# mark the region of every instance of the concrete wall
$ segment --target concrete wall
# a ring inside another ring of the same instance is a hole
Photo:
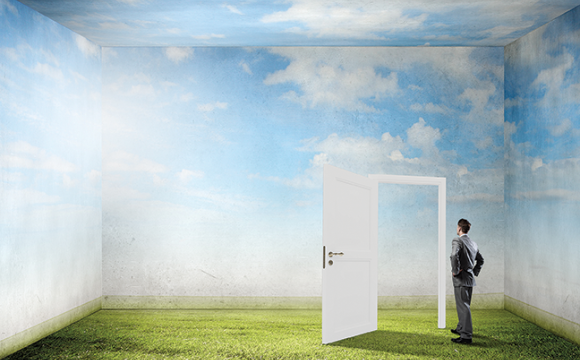
[[[101,48],[14,0],[0,2],[0,279],[0,353],[26,345],[41,334],[45,335],[58,326],[99,307],[102,290],[101,221],[101,95]]]
[[[322,199],[322,165],[328,163],[361,174],[387,174],[439,176],[447,177],[449,251],[458,218],[467,217],[474,225],[472,233],[487,260],[475,292],[492,294],[503,293],[503,48],[103,48],[103,290],[108,299],[131,296],[204,297],[315,297],[321,295]],[[380,185],[380,296],[430,296],[437,295],[437,187]],[[449,280],[447,294],[453,294]]]
[[[522,314],[534,314],[531,318],[543,318],[547,316],[576,324],[575,336],[569,331],[562,334],[580,343],[580,246],[578,239],[580,228],[578,217],[580,208],[580,102],[580,6],[527,35],[505,48],[506,87],[505,91],[506,155],[505,185],[506,203],[505,280],[506,305]]]

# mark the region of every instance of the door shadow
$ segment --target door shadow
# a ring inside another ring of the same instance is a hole
[[[393,353],[404,355],[425,356],[438,357],[449,351],[454,351],[455,348],[467,346],[483,349],[488,348],[502,348],[503,342],[499,340],[483,336],[475,336],[471,345],[462,345],[453,343],[450,339],[458,337],[449,332],[449,330],[441,331],[441,334],[426,334],[399,332],[384,330],[376,330],[376,331],[364,334],[332,343],[326,346],[352,348]]]

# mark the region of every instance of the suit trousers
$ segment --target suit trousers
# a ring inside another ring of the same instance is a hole
[[[472,320],[470,306],[472,297],[472,293],[473,287],[469,286],[460,286],[454,287],[454,291],[458,321],[459,319],[456,329],[459,333],[461,338],[467,339],[471,339],[473,331],[472,324]]]

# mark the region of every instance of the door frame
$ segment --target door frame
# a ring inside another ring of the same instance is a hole
[[[446,278],[447,274],[446,269],[446,184],[446,178],[441,177],[407,176],[397,175],[371,174],[367,177],[374,179],[380,183],[414,185],[433,185],[438,186],[438,328],[444,329],[446,324]]]

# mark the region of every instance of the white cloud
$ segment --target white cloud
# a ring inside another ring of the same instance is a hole
[[[180,96],[180,101],[184,102],[188,102],[194,99],[195,98],[194,94],[190,92],[191,93],[187,93]]]
[[[128,24],[124,22],[115,21],[112,21],[108,22],[103,22],[99,23],[100,28],[102,29],[114,31],[128,31],[133,30],[133,27]]]
[[[530,28],[534,26],[534,21],[525,21],[523,22],[518,22],[517,25],[509,26],[503,25],[499,25],[489,29],[480,32],[485,38],[479,42],[485,44],[496,44],[498,39],[503,39],[503,43],[507,44],[517,39],[522,34],[514,35],[510,35],[519,31]]]
[[[320,153],[315,155],[309,162],[310,166],[305,172],[291,179],[277,177],[275,176],[262,176],[259,174],[252,174],[247,177],[250,179],[256,179],[276,182],[293,188],[310,189],[319,188],[322,183],[322,172],[323,166],[329,162],[328,154]]]
[[[271,176],[263,176],[256,174],[250,178],[277,182],[295,188],[319,188],[322,184],[323,165],[328,163],[363,174],[380,173],[382,169],[391,169],[388,173],[392,173],[393,169],[400,169],[410,164],[416,164],[418,159],[407,159],[400,152],[407,147],[399,136],[394,137],[388,133],[384,133],[380,139],[372,137],[341,137],[337,134],[331,134],[325,139],[313,138],[302,140],[303,146],[298,150],[316,153],[309,162],[309,167],[302,173],[290,179]]]
[[[249,177],[258,180],[270,181],[297,188],[318,188],[322,187],[323,165],[330,164],[362,175],[373,174],[390,174],[420,176],[443,176],[447,178],[448,193],[453,202],[483,201],[502,203],[503,199],[504,178],[503,163],[498,163],[498,168],[484,169],[470,169],[465,165],[452,163],[449,154],[439,151],[436,145],[441,136],[440,129],[429,127],[423,118],[407,129],[408,139],[407,143],[399,136],[394,137],[388,133],[383,134],[380,139],[372,137],[342,137],[337,134],[331,134],[326,139],[314,138],[303,140],[303,146],[297,150],[313,153],[308,167],[292,177],[286,178],[264,174],[255,174]],[[423,149],[423,156],[419,158],[405,156],[411,146]]]
[[[521,97],[517,97],[515,98],[511,98],[505,99],[504,103],[504,107],[507,108],[508,108],[516,106],[521,106],[524,101]]]
[[[55,195],[50,195],[40,191],[32,189],[2,189],[2,198],[6,205],[14,204],[15,207],[20,207],[32,204],[48,204],[57,203],[60,201],[60,197]]]
[[[163,81],[160,83],[164,90],[166,90],[166,91],[171,88],[176,87],[179,85],[173,82],[165,81]]]
[[[225,38],[225,35],[221,34],[204,34],[202,35],[192,35],[192,38],[199,40],[208,40],[216,38]]]
[[[470,173],[466,166],[461,166],[457,172],[457,176],[460,177],[470,174]]]
[[[236,14],[243,15],[243,13],[236,7],[232,5],[226,4],[224,4],[221,6],[227,9],[231,12]]]
[[[79,73],[71,70],[70,72],[76,80],[87,82],[89,80],[86,77]]]
[[[127,4],[132,5],[136,5],[141,2],[143,2],[146,0],[116,0],[116,1]]]
[[[86,57],[99,57],[101,53],[101,47],[88,40],[84,37],[77,34],[75,34],[75,39],[77,46]]]
[[[420,84],[412,84],[404,89],[399,88],[398,73],[406,71],[417,65],[425,65],[443,75],[451,81],[469,88],[463,95],[463,101],[472,106],[472,113],[465,119],[481,122],[487,121],[499,125],[503,122],[502,104],[496,104],[497,109],[489,111],[488,100],[497,90],[493,82],[479,79],[476,75],[482,67],[470,58],[474,48],[405,48],[395,47],[367,48],[305,47],[303,48],[270,48],[270,52],[285,58],[291,63],[286,68],[269,74],[264,81],[265,85],[296,84],[300,89],[286,92],[283,98],[300,104],[304,107],[331,106],[341,109],[371,112],[376,111],[373,102],[386,98],[400,96],[407,88],[414,91],[421,90]],[[426,104],[422,109],[435,113],[450,110],[440,105]],[[503,73],[503,66],[487,65],[488,71]],[[414,109],[419,109],[420,105],[414,105]]]
[[[192,179],[197,178],[202,178],[205,176],[204,172],[200,171],[193,171],[185,169],[182,169],[180,172],[176,173],[176,177],[178,178],[180,182],[185,183],[189,183]]]
[[[541,200],[545,199],[550,200],[563,200],[580,201],[580,187],[578,182],[570,181],[570,179],[576,179],[580,174],[580,158],[576,157],[566,158],[551,161],[536,157],[527,156],[526,154],[532,146],[530,143],[515,144],[511,141],[508,156],[506,156],[507,163],[505,169],[505,173],[512,181],[506,185],[506,191],[509,191],[512,198],[523,200]],[[517,177],[511,176],[517,174]]]
[[[477,193],[462,195],[455,195],[447,196],[447,201],[453,203],[459,203],[475,201],[476,202],[488,202],[503,203],[504,199],[503,194],[478,193]]]
[[[253,75],[252,71],[249,66],[246,62],[242,60],[239,64],[239,66],[241,66],[244,71],[250,75]]]
[[[18,9],[8,1],[6,0],[0,0],[0,9],[2,9],[4,7],[14,14],[14,15],[18,15]]]
[[[188,59],[194,55],[194,49],[191,47],[168,47],[164,49],[166,57],[171,61],[178,64]]]
[[[458,98],[459,100],[469,102],[472,107],[469,113],[465,117],[466,120],[471,122],[495,124],[499,126],[503,121],[503,113],[502,109],[498,109],[490,110],[486,108],[490,99],[496,93],[496,86],[490,81],[479,82],[480,87],[476,88],[467,88]]]
[[[54,171],[63,173],[76,171],[76,166],[73,164],[59,157],[50,154],[46,151],[23,141],[19,141],[17,142],[7,143],[4,147],[4,152],[0,154],[0,167],[5,168],[19,168]]]
[[[424,105],[416,103],[412,105],[411,104],[410,109],[417,112],[438,113],[445,113],[447,112],[442,106],[433,104],[434,103],[428,103]]]
[[[48,64],[38,63],[37,63],[34,68],[31,69],[32,72],[45,76],[52,78],[55,80],[59,81],[63,79],[63,74],[61,70],[54,67]]]
[[[551,134],[556,137],[559,137],[563,135],[573,129],[573,125],[570,119],[564,119],[561,123],[557,125],[552,127],[549,129]]]
[[[217,101],[216,102],[198,105],[198,110],[202,111],[203,112],[211,112],[216,109],[227,109],[228,105],[229,104]]]
[[[477,139],[473,140],[473,142],[477,149],[483,150],[488,148],[493,145],[493,140],[491,136],[487,136],[482,139]]]
[[[538,106],[549,106],[553,104],[558,104],[562,102],[562,99],[568,100],[569,96],[562,95],[562,86],[566,77],[566,72],[572,68],[574,63],[574,57],[567,51],[566,51],[557,58],[552,58],[553,62],[559,64],[551,68],[540,71],[540,72],[532,84],[532,86],[539,88],[546,88],[546,92],[543,98],[538,102]],[[574,91],[574,89],[567,88],[570,91]],[[570,100],[574,100],[573,96]]]
[[[69,175],[65,174],[63,174],[63,186],[66,188],[71,188],[75,186],[76,185],[76,181],[72,179]]]
[[[396,72],[391,72],[385,77],[376,71],[374,61],[353,62],[354,58],[361,59],[360,49],[355,55],[352,49],[334,49],[320,48],[294,49],[283,49],[275,48],[270,51],[289,58],[291,62],[286,69],[280,70],[268,75],[263,82],[267,85],[294,83],[300,86],[302,94],[291,91],[286,93],[284,97],[289,100],[299,103],[304,107],[314,107],[320,105],[328,105],[349,110],[358,110],[368,112],[375,112],[375,108],[366,104],[360,99],[365,99],[370,101],[399,94],[398,79]]]
[[[23,43],[21,43],[15,48],[6,47],[0,48],[0,54],[2,54],[12,61],[16,62],[20,60],[24,56],[25,52],[32,50],[32,49],[29,44]]]
[[[139,84],[135,85],[132,85],[128,93],[128,95],[135,96],[141,96],[146,97],[155,95],[155,88],[150,84]]]
[[[532,163],[531,166],[531,170],[533,171],[535,171],[539,168],[543,166],[544,166],[543,160],[540,158],[534,158]]]
[[[580,191],[569,190],[565,189],[546,189],[548,190],[534,191],[530,191],[516,192],[513,196],[514,198],[522,200],[532,200],[551,199],[567,201],[580,201]]]
[[[418,122],[413,125],[407,130],[408,140],[408,144],[412,146],[423,150],[425,156],[427,156],[427,153],[438,152],[438,150],[435,145],[436,142],[441,139],[441,134],[439,130],[426,125],[425,119],[420,118]]]
[[[514,123],[506,121],[505,123],[504,121],[504,131],[506,142],[511,138],[511,134],[512,136],[517,130],[517,125]]]
[[[60,62],[59,60],[51,51],[42,49],[40,51],[46,60],[51,63],[58,67],[60,66]]]
[[[267,23],[287,22],[304,24],[306,30],[293,28],[292,32],[301,33],[313,37],[347,38],[362,39],[381,39],[384,33],[421,29],[428,15],[424,13],[413,17],[404,14],[405,6],[385,6],[383,2],[369,1],[360,1],[354,2],[347,0],[339,0],[331,2],[324,0],[291,0],[292,4],[289,9],[264,16],[261,21]]]
[[[166,171],[166,167],[163,165],[147,159],[142,158],[137,155],[121,151],[118,151],[104,156],[103,161],[103,167],[104,171],[117,172],[135,172],[158,173]]]

